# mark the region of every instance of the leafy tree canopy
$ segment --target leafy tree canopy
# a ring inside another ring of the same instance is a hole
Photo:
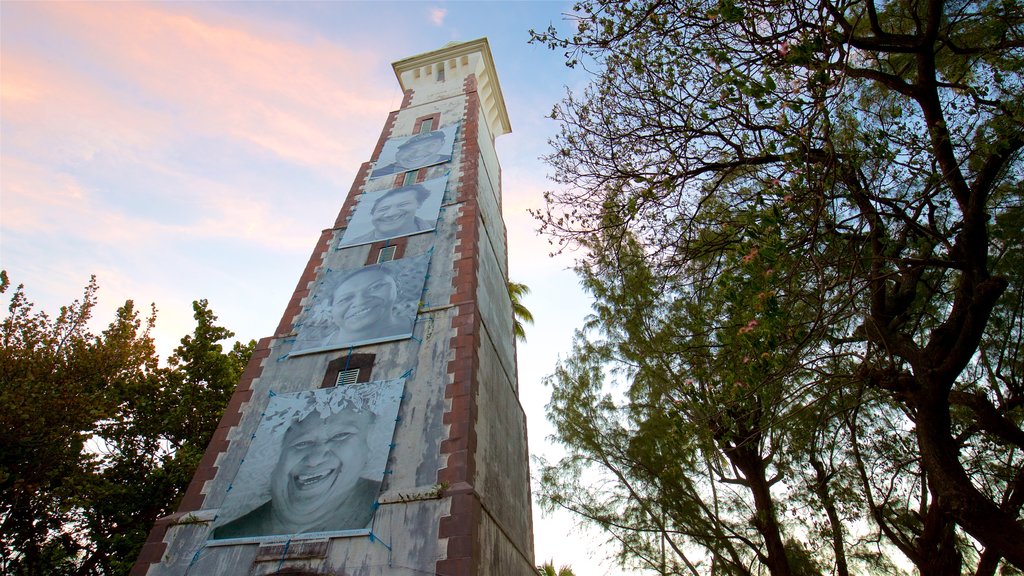
[[[118,309],[108,328],[96,335],[87,327],[96,303],[97,284],[94,277],[86,287],[82,299],[63,307],[55,318],[35,310],[21,285],[15,289],[0,328],[0,544],[0,572],[13,575],[90,574],[127,574],[156,519],[172,512],[191,477],[256,343],[236,344],[226,353],[219,342],[234,334],[215,324],[216,318],[205,300],[194,302],[195,333],[184,337],[164,368],[160,366],[151,335],[157,314],[154,307],[143,318],[131,300]],[[10,285],[5,272],[0,280],[0,292],[6,292]]]
[[[1017,0],[968,2],[731,0],[618,2],[594,0],[576,4],[573,32],[535,31],[533,39],[565,53],[568,66],[585,66],[594,74],[583,94],[570,94],[551,112],[562,128],[547,159],[562,189],[547,193],[541,228],[565,245],[585,248],[578,270],[595,299],[595,312],[550,380],[554,390],[549,413],[570,456],[543,470],[543,502],[575,510],[604,527],[621,543],[623,558],[665,573],[761,573],[891,571],[897,550],[927,575],[1024,569],[1024,429],[1024,384],[1022,376],[1024,128],[1024,6]]]

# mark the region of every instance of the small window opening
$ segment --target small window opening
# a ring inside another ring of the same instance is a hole
[[[416,183],[416,181],[418,170],[414,170],[405,173],[402,186],[408,186]]]
[[[445,80],[445,69],[443,63],[441,63],[438,67],[437,72],[437,76],[436,80],[439,82],[444,82]]]
[[[379,250],[377,259],[377,263],[381,263],[393,260],[395,259],[395,257],[397,246],[392,245],[384,247]]]

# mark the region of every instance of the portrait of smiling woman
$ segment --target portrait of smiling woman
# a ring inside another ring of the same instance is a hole
[[[435,229],[440,208],[447,183],[447,175],[414,184],[390,189],[367,192],[361,196],[339,245],[344,246],[351,246],[406,236]]]
[[[217,540],[346,531],[365,531],[372,519],[400,401],[404,380],[398,379],[278,395],[271,399],[224,507],[225,520],[215,526],[211,539]]]

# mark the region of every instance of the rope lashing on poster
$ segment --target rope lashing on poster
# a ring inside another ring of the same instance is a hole
[[[373,512],[374,512],[372,517],[368,535],[371,543],[378,542],[389,551],[389,564],[390,562],[390,555],[392,551],[391,545],[380,539],[374,532],[377,516],[376,512],[380,505],[379,500],[375,500],[372,505]]]
[[[344,367],[343,372],[347,372],[349,369],[350,362],[353,354],[354,346],[351,346],[348,351],[348,355],[347,355]]]
[[[186,568],[185,574],[187,574],[191,569],[197,562],[202,552],[205,548],[205,545],[201,545],[199,549],[195,553],[192,558],[189,564]]]
[[[387,549],[391,553],[392,549],[391,545],[387,544],[371,530],[368,535],[371,543],[379,543]]]
[[[281,356],[277,358],[276,362],[281,362],[285,360],[290,356],[288,355],[290,354],[286,353]]]
[[[279,574],[282,568],[285,561],[288,550],[290,546],[291,538],[289,538],[286,542],[279,560],[278,567],[274,574]]]

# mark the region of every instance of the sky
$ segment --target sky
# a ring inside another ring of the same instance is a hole
[[[390,63],[455,42],[488,37],[513,129],[496,141],[503,174],[504,217],[508,233],[510,277],[532,288],[524,302],[537,319],[518,350],[520,398],[527,416],[531,455],[551,459],[560,455],[543,412],[551,391],[541,381],[570,349],[573,333],[590,309],[572,269],[573,254],[549,257],[552,247],[526,210],[541,208],[550,170],[541,160],[557,127],[547,116],[568,87],[581,89],[587,77],[564,67],[562,53],[528,43],[528,29],[571,28],[571,2],[72,2],[20,2],[0,1],[0,265],[40,309],[52,313],[79,296],[92,274],[101,288],[93,328],[100,331],[126,299],[159,309],[155,338],[162,359],[193,329],[191,301],[205,297],[221,323],[244,341],[272,335],[322,229],[331,227],[361,163],[368,160],[389,112],[399,107],[402,95]],[[610,548],[600,535],[582,531],[567,514],[544,515],[533,506],[536,560],[570,565],[579,576],[632,574],[604,557]]]

